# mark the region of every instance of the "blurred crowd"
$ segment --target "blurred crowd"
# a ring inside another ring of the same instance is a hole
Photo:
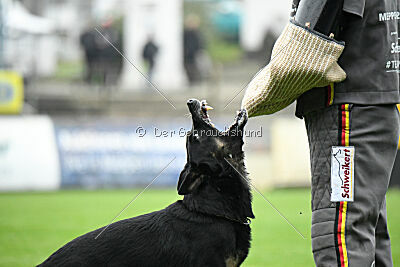
[[[121,32],[111,19],[101,25],[100,30],[96,28],[89,28],[80,35],[80,44],[84,52],[85,66],[85,70],[84,81],[90,84],[97,83],[106,85],[113,84],[117,82],[121,72],[123,60],[123,37]],[[200,29],[200,18],[194,14],[189,14],[185,20],[182,40],[183,42],[183,63],[188,82],[191,85],[201,82],[206,75],[203,74],[207,71],[202,66],[202,62],[207,55],[205,49],[205,40]],[[156,42],[154,36],[150,34],[142,49],[142,58],[145,64],[147,71],[147,77],[150,82],[152,80],[154,69],[157,63],[157,55],[159,51],[159,46]]]

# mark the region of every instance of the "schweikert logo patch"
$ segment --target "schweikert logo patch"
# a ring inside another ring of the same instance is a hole
[[[346,146],[332,146],[331,167],[331,202],[347,201],[351,202],[354,201],[354,158],[355,148],[352,146],[344,147]]]

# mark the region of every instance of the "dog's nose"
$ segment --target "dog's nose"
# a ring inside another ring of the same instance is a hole
[[[188,107],[190,108],[194,108],[198,106],[199,106],[200,102],[196,99],[189,99],[187,102]]]
[[[195,99],[189,99],[187,102],[188,105],[192,104],[197,100]]]

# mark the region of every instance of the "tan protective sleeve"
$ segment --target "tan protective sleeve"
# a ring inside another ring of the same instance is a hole
[[[242,103],[242,107],[247,109],[249,117],[270,114],[274,113],[286,107],[296,100],[300,95],[314,87],[323,87],[335,82],[339,82],[345,79],[346,75],[342,68],[336,63],[344,48],[344,45],[327,37],[324,37],[294,23],[290,21],[276,42],[272,51],[271,62],[253,77],[246,90]]]

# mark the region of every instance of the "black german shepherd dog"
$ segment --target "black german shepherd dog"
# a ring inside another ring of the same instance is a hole
[[[71,241],[58,250],[39,266],[157,266],[240,266],[247,256],[251,241],[249,218],[254,218],[251,202],[252,198],[247,180],[242,148],[244,127],[247,121],[247,114],[245,110],[239,111],[232,126],[224,132],[217,130],[211,122],[207,113],[209,108],[205,102],[192,99],[187,102],[193,121],[193,128],[186,136],[187,162],[180,175],[177,187],[179,195],[184,195],[183,200],[179,200],[162,210],[113,223],[96,239],[95,238],[103,228],[92,231]]]

